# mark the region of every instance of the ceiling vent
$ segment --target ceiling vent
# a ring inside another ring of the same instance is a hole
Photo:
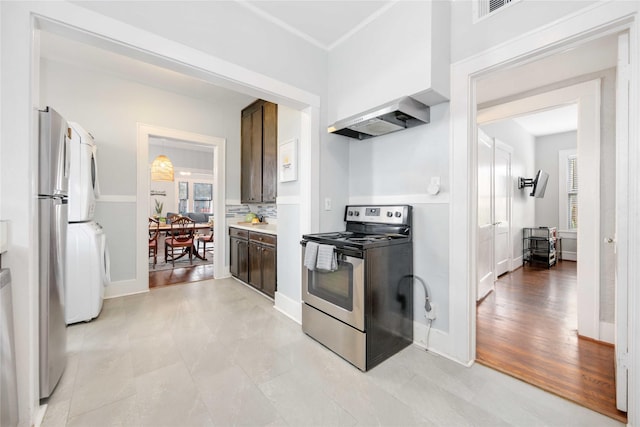
[[[476,15],[476,19],[480,19],[485,17],[495,12],[504,8],[504,7],[513,3],[516,3],[521,0],[477,0],[476,3],[477,11]]]

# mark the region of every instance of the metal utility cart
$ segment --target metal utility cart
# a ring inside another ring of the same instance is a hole
[[[549,268],[555,264],[557,259],[556,251],[557,231],[556,227],[539,227],[535,228],[523,228],[523,267],[528,263],[531,265],[543,265]]]

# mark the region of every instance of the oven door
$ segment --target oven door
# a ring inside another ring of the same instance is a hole
[[[303,302],[361,331],[365,331],[364,312],[364,260],[337,249],[338,270],[331,272],[311,271],[305,267],[303,261],[302,272],[302,296]],[[305,248],[303,245],[302,258],[304,262]]]

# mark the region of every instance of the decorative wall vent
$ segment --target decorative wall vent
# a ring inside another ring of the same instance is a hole
[[[477,0],[476,4],[477,10],[476,19],[480,19],[489,15],[510,4],[517,2],[521,0]]]

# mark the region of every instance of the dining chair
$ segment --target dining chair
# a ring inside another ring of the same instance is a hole
[[[207,242],[211,244],[212,248],[214,247],[214,236],[212,231],[209,235],[200,235],[196,237],[196,249],[197,253],[200,253],[200,244],[203,243],[203,247],[202,258],[206,259]]]
[[[183,256],[188,252],[189,256],[190,264],[193,264],[194,237],[195,227],[195,222],[187,217],[179,217],[173,219],[170,224],[170,236],[165,238],[165,264],[169,258],[172,262],[172,266],[175,267],[175,260]],[[177,255],[175,249],[181,249],[183,250]],[[169,250],[171,251],[169,255]]]
[[[158,241],[158,237],[160,232],[159,229],[159,221],[154,218],[149,217],[148,227],[149,229],[149,257],[153,257],[153,268],[155,269],[157,263]]]

